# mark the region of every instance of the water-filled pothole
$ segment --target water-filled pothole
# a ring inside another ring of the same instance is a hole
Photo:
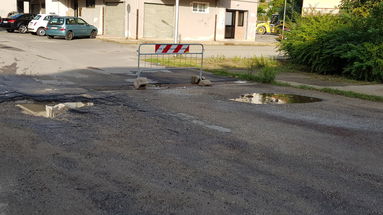
[[[230,100],[238,102],[241,102],[255,104],[283,104],[302,103],[309,103],[322,101],[323,100],[317,98],[298,95],[292,94],[283,94],[261,93],[253,93],[251,94],[245,94],[240,96],[239,98],[231,99]]]
[[[75,109],[92,106],[95,105],[91,102],[67,102],[63,103],[47,102],[24,102],[26,103],[22,103],[15,105],[18,107],[22,110],[23,113],[35,116],[37,116],[49,118],[53,118],[68,111],[68,110]]]

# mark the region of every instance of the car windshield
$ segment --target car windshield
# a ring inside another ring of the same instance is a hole
[[[36,15],[38,16],[35,16],[33,20],[39,20],[41,17],[41,15]]]
[[[24,14],[16,14],[11,16],[8,18],[15,19],[16,19],[22,16]]]
[[[52,17],[49,22],[50,25],[60,25],[64,24],[64,18],[56,17]]]

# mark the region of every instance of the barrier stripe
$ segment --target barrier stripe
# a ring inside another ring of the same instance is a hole
[[[155,47],[155,52],[159,54],[161,53],[165,54],[178,53],[185,53],[189,52],[190,48],[190,45],[164,45],[156,44]]]

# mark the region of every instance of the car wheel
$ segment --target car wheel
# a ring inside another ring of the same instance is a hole
[[[47,35],[48,40],[49,39],[53,39],[55,37],[53,36]]]
[[[74,32],[68,31],[65,36],[65,39],[68,40],[72,40],[74,36],[73,33]]]
[[[256,30],[257,34],[261,34],[262,35],[266,34],[266,28],[264,27],[258,27]]]
[[[37,33],[38,36],[44,36],[46,32],[45,33],[45,28],[41,27],[39,28],[38,28],[36,33]]]
[[[90,35],[90,38],[93,39],[97,37],[97,32],[94,30],[93,30]]]
[[[28,30],[26,26],[24,25],[20,25],[18,29],[19,33],[25,34],[27,31]]]
[[[6,31],[10,33],[14,32],[14,30],[10,29],[6,29]]]

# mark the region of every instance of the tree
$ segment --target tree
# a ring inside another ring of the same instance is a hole
[[[348,13],[352,13],[355,15],[366,17],[370,14],[371,10],[371,9],[377,7],[381,2],[382,4],[383,0],[342,0],[340,7],[344,12]]]
[[[301,14],[303,2],[303,0],[287,0],[287,8],[286,14],[287,18],[291,20],[295,14]],[[284,8],[285,0],[272,0],[269,5],[268,15],[269,17],[273,14],[283,14]]]

